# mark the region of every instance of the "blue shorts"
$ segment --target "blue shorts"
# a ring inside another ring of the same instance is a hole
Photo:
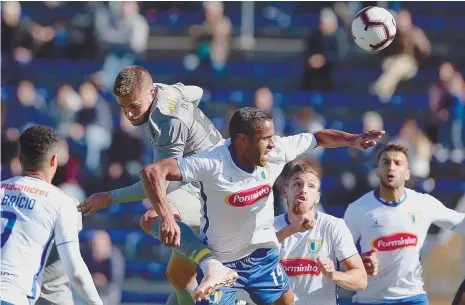
[[[234,286],[230,288],[220,288],[211,298],[209,302],[199,302],[196,304],[207,304],[234,305],[236,301],[236,289],[241,288],[248,292],[253,302],[259,304],[270,305],[276,301],[290,289],[290,285],[288,277],[285,272],[280,263],[280,258],[276,249],[258,249],[248,256],[236,261],[224,264],[225,266],[234,270],[238,273],[239,277]]]

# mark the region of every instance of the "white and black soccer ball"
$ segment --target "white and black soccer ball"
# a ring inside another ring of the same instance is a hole
[[[366,7],[356,14],[352,22],[351,31],[352,37],[358,46],[367,51],[376,52],[381,50],[389,46],[395,37],[396,33],[396,23],[394,18],[388,10],[380,7]]]

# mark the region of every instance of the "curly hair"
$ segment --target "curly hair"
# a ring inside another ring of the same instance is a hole
[[[153,83],[152,77],[148,71],[144,68],[140,66],[134,65],[125,68],[118,74],[114,82],[113,89],[113,94],[118,97],[125,97],[133,94],[138,92],[147,85]]]
[[[36,170],[45,167],[48,158],[57,153],[58,147],[58,139],[53,129],[47,126],[40,125],[36,125],[28,128],[22,133],[19,139],[21,162],[24,170]]]
[[[272,121],[272,117],[270,113],[253,107],[243,107],[236,111],[231,118],[229,126],[230,138],[235,139],[240,134],[244,134],[248,136],[248,137],[252,137],[259,127],[267,121]]]

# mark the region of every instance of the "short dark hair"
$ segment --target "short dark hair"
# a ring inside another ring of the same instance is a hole
[[[148,71],[144,68],[140,66],[134,65],[125,68],[118,74],[114,82],[113,89],[113,94],[118,97],[125,97],[138,92],[148,83],[153,83],[152,77]]]
[[[320,177],[317,171],[313,167],[308,164],[304,163],[300,163],[293,165],[288,174],[286,178],[286,185],[287,187],[292,177],[296,174],[305,174],[309,173],[315,175],[320,181]]]
[[[377,154],[377,160],[376,158],[377,164],[380,160],[382,155],[386,152],[390,151],[394,151],[403,153],[406,157],[407,160],[409,160],[409,149],[405,146],[402,145],[398,143],[388,143],[388,144],[379,150]]]
[[[229,128],[230,138],[234,141],[239,134],[244,134],[252,138],[254,134],[257,130],[262,124],[267,121],[272,121],[272,115],[265,111],[252,107],[243,107],[236,111],[233,115],[231,119],[229,124]]]
[[[36,125],[28,128],[22,133],[19,139],[20,147],[20,153],[22,166],[24,170],[35,170],[43,168],[49,157],[55,153],[57,149],[58,141],[57,137],[53,129],[47,126],[40,125]]]

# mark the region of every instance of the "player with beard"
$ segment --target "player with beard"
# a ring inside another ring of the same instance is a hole
[[[390,143],[378,153],[376,174],[380,180],[379,188],[366,194],[348,206],[344,219],[352,234],[355,242],[360,242],[361,251],[377,251],[379,266],[377,275],[368,279],[368,287],[363,291],[357,292],[353,298],[354,304],[378,304],[382,303],[397,304],[428,304],[428,299],[424,287],[420,257],[420,253],[429,228],[432,223],[444,228],[465,234],[465,214],[447,208],[435,198],[427,194],[419,193],[405,187],[405,183],[410,177],[408,149],[402,145]]]
[[[165,181],[199,181],[204,202],[203,208],[201,237],[215,255],[225,266],[237,271],[239,277],[233,288],[221,288],[210,300],[210,304],[231,305],[236,301],[236,289],[246,289],[257,304],[294,305],[294,296],[290,288],[288,278],[279,262],[279,243],[273,226],[274,216],[272,186],[286,164],[319,145],[328,148],[348,146],[364,149],[374,146],[385,132],[375,130],[360,134],[351,134],[335,130],[321,130],[313,134],[305,133],[287,137],[275,136],[272,118],[270,114],[255,108],[245,107],[238,110],[232,117],[229,124],[230,138],[226,143],[211,150],[187,157],[165,159],[144,168],[140,175],[150,202],[159,215],[165,215],[166,226],[162,227],[155,227],[148,221],[145,227],[146,231],[160,230],[160,239],[169,244],[179,233],[179,228],[171,214],[164,185]],[[211,295],[210,291],[205,291],[202,297]]]
[[[274,224],[278,239],[281,243],[280,254],[281,263],[289,278],[290,285],[295,295],[295,304],[337,305],[337,286],[354,291],[366,289],[367,283],[367,275],[361,258],[352,239],[352,235],[342,219],[317,211],[315,207],[320,198],[320,180],[315,170],[307,164],[297,164],[292,167],[286,179],[286,186],[283,190],[288,206],[288,213],[280,215],[275,217]],[[344,268],[345,272],[338,271],[336,267],[340,263]],[[241,290],[241,294],[238,298],[250,302],[247,297],[243,295]]]

